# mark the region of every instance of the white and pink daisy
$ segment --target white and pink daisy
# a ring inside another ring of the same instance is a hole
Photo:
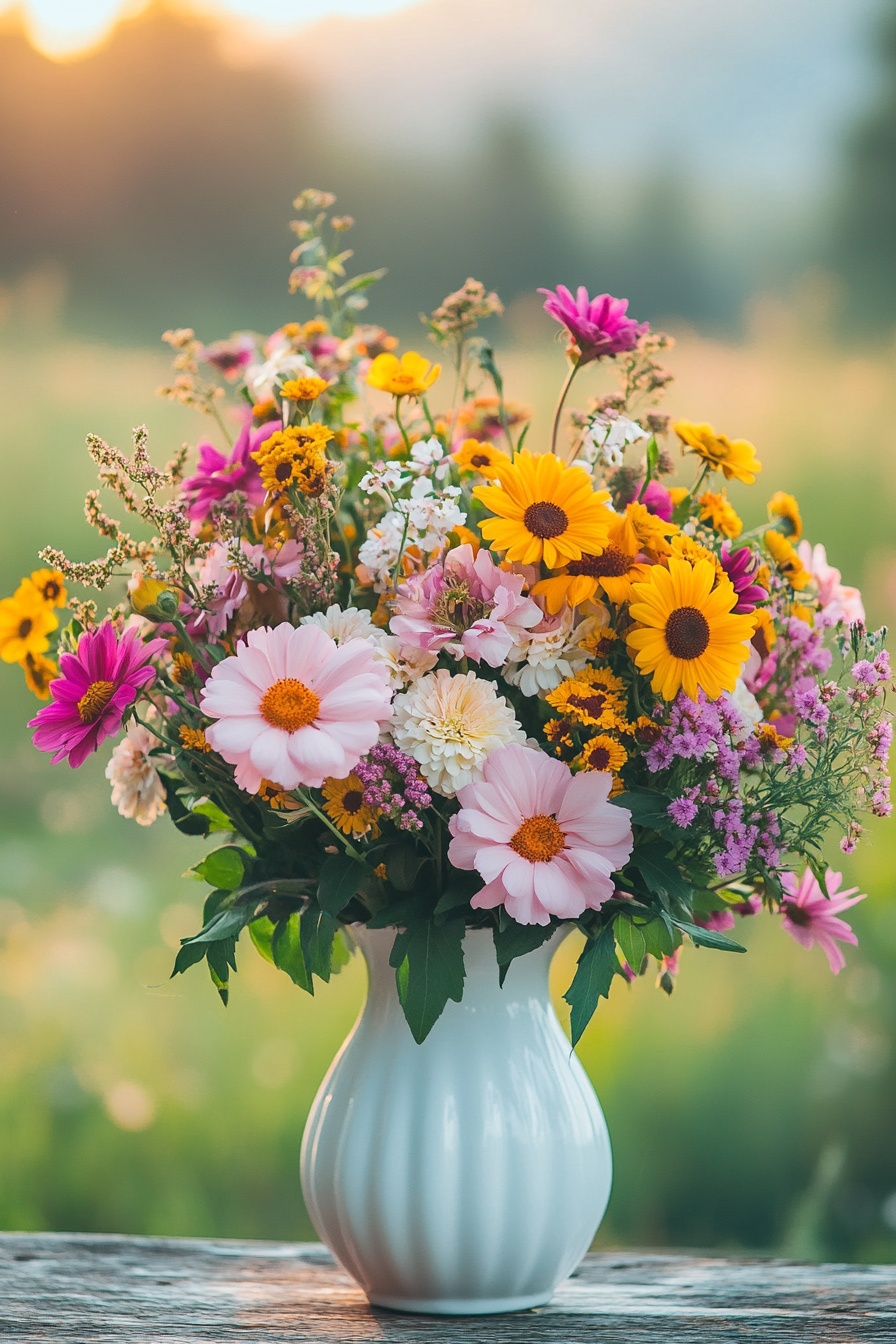
[[[794,873],[783,873],[781,879],[785,892],[782,907],[784,927],[801,946],[808,949],[817,944],[822,947],[833,973],[837,974],[845,966],[845,958],[838,942],[857,945],[858,939],[850,925],[838,917],[843,911],[866,898],[864,894],[855,895],[858,889],[838,890],[843,876],[828,869],[825,877],[826,895],[808,866],[799,881]]]
[[[386,669],[375,660],[373,646],[367,639],[353,639],[339,646],[314,624],[295,628],[286,624],[251,631],[236,653],[216,665],[201,694],[202,711],[216,721],[205,730],[208,743],[236,768],[236,783],[247,792],[256,793],[265,778],[288,790],[302,786],[320,787],[328,777],[344,779],[378,740],[381,725],[391,717],[391,696]]]
[[[612,782],[611,774],[593,771],[573,775],[567,765],[538,751],[512,744],[493,752],[486,761],[481,780],[463,787],[457,795],[462,809],[450,819],[449,861],[457,868],[477,870],[486,883],[471,899],[473,908],[489,909],[501,906],[519,923],[546,925],[552,917],[575,919],[586,909],[597,909],[614,894],[613,874],[629,860],[633,843],[630,812],[607,801]]]
[[[475,554],[468,543],[450,551],[443,563],[432,565],[425,573],[413,575],[399,586],[394,605],[397,611],[389,627],[404,643],[435,654],[443,650],[457,659],[466,657],[477,663],[483,661],[494,668],[502,666],[516,642],[543,619],[543,613],[533,599],[521,595],[525,582],[524,575],[501,570],[484,547]]]

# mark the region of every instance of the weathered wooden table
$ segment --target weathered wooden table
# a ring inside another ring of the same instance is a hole
[[[54,1234],[0,1235],[0,1338],[30,1344],[84,1344],[113,1340],[123,1343],[251,1341],[255,1344],[324,1344],[329,1341],[350,1344],[529,1344],[538,1340],[567,1344],[675,1344],[679,1341],[721,1344],[731,1341],[807,1344],[896,1343],[896,1267],[798,1264],[771,1260],[729,1260],[667,1255],[607,1254],[590,1256],[548,1307],[519,1314],[479,1318],[405,1316],[370,1308],[357,1288],[319,1245]]]

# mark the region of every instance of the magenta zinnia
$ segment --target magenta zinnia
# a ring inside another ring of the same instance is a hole
[[[864,894],[856,895],[858,888],[840,891],[841,874],[828,870],[825,877],[825,893],[808,867],[798,881],[794,873],[782,873],[781,880],[785,893],[781,908],[785,928],[800,945],[807,949],[817,944],[822,947],[833,973],[837,973],[845,966],[845,958],[838,942],[857,945],[858,940],[850,925],[838,917],[845,910],[866,898]]]
[[[575,297],[565,285],[558,285],[556,290],[540,289],[539,293],[547,295],[543,308],[562,325],[566,327],[579,350],[581,363],[633,350],[640,336],[648,333],[649,323],[638,323],[627,316],[628,300],[615,298],[606,293],[590,300],[586,286],[579,286]]]
[[[183,482],[182,491],[188,502],[188,515],[193,521],[202,522],[211,515],[212,509],[237,491],[245,495],[250,508],[262,503],[266,494],[258,467],[251,457],[281,426],[280,420],[270,420],[259,427],[253,427],[249,421],[243,427],[230,453],[227,457],[211,444],[203,441],[198,447],[198,470]]]
[[[50,684],[51,703],[44,707],[28,725],[34,728],[33,743],[39,750],[52,752],[54,763],[66,758],[75,769],[108,738],[120,730],[125,711],[134,701],[139,690],[153,679],[155,672],[148,660],[164,646],[164,640],[154,639],[144,644],[135,631],[127,631],[118,641],[112,622],[106,621],[96,630],[82,633],[75,654],[65,653],[59,659],[60,677]]]

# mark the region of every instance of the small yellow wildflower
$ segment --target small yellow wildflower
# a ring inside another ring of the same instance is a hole
[[[49,634],[58,627],[58,621],[51,606],[46,602],[37,586],[26,578],[20,584],[13,596],[0,601],[0,657],[6,663],[22,663],[30,655],[37,657],[44,654],[49,647]]]
[[[574,721],[602,728],[616,728],[624,721],[624,707],[619,695],[612,689],[600,684],[593,684],[583,678],[568,678],[545,697],[548,704]]]
[[[173,656],[172,677],[177,684],[184,685],[193,684],[196,680],[193,657],[187,652],[175,652]]]
[[[28,654],[20,665],[24,672],[27,687],[41,700],[47,700],[50,696],[50,682],[59,677],[59,669],[55,662],[43,656]]]
[[[712,470],[722,470],[726,479],[738,479],[747,484],[755,483],[757,473],[761,471],[761,464],[756,458],[754,445],[747,440],[731,440],[715,431],[711,424],[690,422],[683,420],[675,423],[672,427],[683,444],[683,451],[695,452]]]
[[[728,500],[725,490],[717,493],[707,491],[700,495],[697,502],[700,508],[700,518],[716,531],[731,539],[736,539],[743,531],[743,522]]]
[[[303,426],[291,426],[274,432],[251,456],[259,464],[262,483],[270,493],[283,492],[293,485],[304,495],[316,496],[322,493],[326,485],[329,470],[324,447],[334,433],[321,423],[313,423]]]
[[[326,390],[329,385],[327,381],[316,376],[306,376],[285,381],[280,390],[280,394],[283,399],[309,405],[314,401]]]
[[[363,799],[364,786],[355,772],[343,779],[327,779],[323,785],[324,811],[346,835],[360,836],[377,829],[376,824],[377,810],[365,805]]]
[[[764,534],[764,543],[780,574],[795,591],[801,591],[809,585],[812,577],[809,571],[805,569],[795,548],[789,540],[779,531],[772,529]]]
[[[609,626],[596,626],[588,630],[580,641],[578,646],[594,658],[608,658],[612,650],[614,641],[619,637]]]
[[[281,789],[280,785],[270,780],[263,779],[257,791],[257,797],[276,811],[297,811],[304,805],[292,797],[288,793]]]
[[[212,749],[206,738],[204,731],[200,729],[194,729],[186,725],[181,725],[178,730],[179,737],[182,745],[187,749],[204,754],[210,754]]]
[[[454,463],[461,472],[475,472],[490,480],[500,474],[501,469],[511,465],[511,460],[507,454],[491,445],[472,438],[466,438],[453,456]]]
[[[65,587],[65,577],[59,570],[39,569],[31,573],[29,580],[39,591],[43,600],[50,605],[60,608],[65,608],[67,601],[67,591]]]
[[[579,749],[573,735],[579,727],[568,719],[551,719],[545,723],[542,730],[546,739],[552,746],[555,754],[558,758],[566,763],[570,763],[577,757]]]
[[[256,403],[253,407],[252,413],[253,419],[256,424],[262,424],[268,420],[276,418],[278,414],[276,404],[273,399],[267,399]]]
[[[777,636],[772,616],[766,608],[757,607],[753,614],[756,623],[751,642],[763,658],[767,657],[776,642]]]
[[[583,770],[607,772],[616,775],[626,763],[628,754],[620,742],[604,732],[595,736],[585,745],[577,762]]]
[[[670,486],[668,489],[674,508],[678,507],[690,493],[687,487],[677,486]]]
[[[399,358],[391,352],[382,352],[373,360],[365,381],[372,387],[398,397],[408,396],[419,397],[431,387],[441,374],[441,365],[434,365],[417,351],[407,351]]]
[[[159,599],[165,594],[172,594],[172,614],[176,614],[178,604],[172,588],[163,580],[152,577],[141,577],[139,581],[129,593],[132,609],[142,615],[157,612],[159,605]]]
[[[791,606],[790,613],[792,617],[800,620],[811,627],[814,625],[814,613],[812,609],[800,603],[794,602]]]
[[[755,735],[763,749],[788,751],[794,743],[794,738],[781,736],[771,723],[764,722],[757,725],[754,731]]]
[[[385,863],[381,862],[374,867],[374,873],[379,879],[384,881],[387,880],[387,869]]]
[[[799,506],[795,498],[786,492],[778,491],[772,497],[768,504],[768,511],[769,519],[773,522],[778,518],[782,522],[784,535],[794,542],[798,541],[802,534],[802,521]]]

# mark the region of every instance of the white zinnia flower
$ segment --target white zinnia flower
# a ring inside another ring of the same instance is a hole
[[[165,790],[154,761],[147,753],[158,745],[158,739],[144,727],[132,722],[128,727],[126,735],[115,747],[105,772],[106,777],[112,784],[111,801],[123,817],[129,818],[144,826],[149,825],[166,809]]]
[[[372,625],[371,615],[369,611],[352,607],[343,609],[334,603],[329,606],[325,612],[316,612],[301,618],[299,625],[315,625],[332,638],[336,644],[343,644],[352,638],[373,638],[379,635],[377,628]]]
[[[564,680],[572,676],[588,662],[589,654],[579,645],[596,621],[590,619],[573,628],[573,616],[568,607],[558,618],[546,617],[539,627],[529,631],[516,643],[505,666],[505,676],[509,684],[519,686],[524,695],[531,696],[552,690]]]
[[[375,660],[384,664],[388,671],[392,690],[402,690],[434,667],[438,659],[438,655],[403,642],[396,636],[383,632],[376,631]]]
[[[460,788],[479,779],[489,753],[512,742],[525,743],[525,735],[506,699],[497,695],[493,683],[477,677],[475,673],[453,674],[441,669],[422,677],[394,701],[394,719],[392,734],[396,745],[416,760],[427,783],[442,796],[453,797]]]

